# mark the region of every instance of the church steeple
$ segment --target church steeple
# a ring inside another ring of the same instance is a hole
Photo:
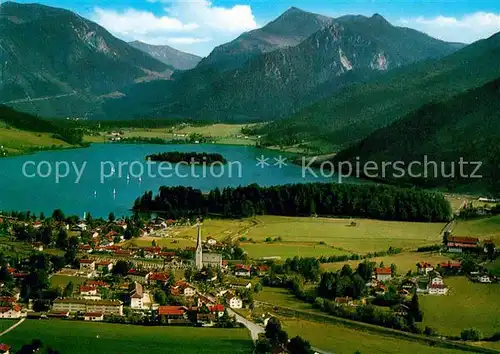
[[[203,268],[203,251],[201,233],[201,224],[199,220],[198,219],[197,228],[197,243],[195,255],[195,262],[196,268],[200,270],[201,269]]]

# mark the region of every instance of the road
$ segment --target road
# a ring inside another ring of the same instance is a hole
[[[55,95],[53,96],[49,96],[34,98],[30,98],[20,99],[3,102],[0,103],[2,104],[12,104],[28,102],[32,102],[48,100],[61,98],[64,97],[72,96],[76,95],[76,92],[71,92],[73,93]]]
[[[22,318],[21,320],[10,327],[4,331],[0,333],[0,337],[6,334],[17,327],[18,326],[23,323],[26,319],[27,318]]]
[[[252,340],[255,341],[257,340],[260,333],[264,333],[264,327],[249,320],[243,317],[232,310],[228,308],[227,310],[229,315],[231,316],[235,316],[237,322],[243,324],[250,331]],[[329,352],[322,350],[318,348],[312,347],[313,351],[314,351],[319,354],[334,354]]]
[[[264,333],[264,328],[261,326],[257,324],[246,319],[232,310],[228,308],[227,307],[228,314],[231,316],[235,316],[237,322],[243,324],[243,325],[250,330],[252,340],[255,341],[257,340],[260,333]]]

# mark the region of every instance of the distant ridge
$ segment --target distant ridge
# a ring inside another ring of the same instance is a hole
[[[149,44],[139,41],[128,42],[130,45],[142,51],[147,53],[156,59],[176,69],[181,70],[188,70],[194,68],[202,59],[201,57],[188,53],[183,52],[166,45],[153,45]]]

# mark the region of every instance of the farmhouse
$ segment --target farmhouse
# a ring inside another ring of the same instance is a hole
[[[15,306],[0,307],[0,318],[7,319],[15,319],[19,318],[23,316],[23,314],[21,311],[21,307],[17,305],[13,305]]]
[[[85,285],[80,287],[80,296],[85,299],[94,300],[98,300],[102,297],[98,294],[97,288],[91,286]]]
[[[406,317],[408,314],[410,309],[409,308],[409,307],[404,304],[399,304],[392,307],[393,312],[397,315],[402,317]]]
[[[437,284],[431,283],[428,288],[428,291],[429,295],[446,295],[448,291],[448,287],[446,286],[447,285],[435,283]]]
[[[229,282],[229,286],[234,289],[251,289],[252,285],[252,284],[250,281],[242,279],[235,279],[230,281]]]
[[[434,270],[434,268],[430,263],[424,262],[419,262],[417,265],[417,270],[418,274],[425,275]]]
[[[80,270],[87,270],[94,271],[95,269],[95,261],[88,259],[81,259],[79,263],[80,263]]]
[[[171,291],[173,296],[182,295],[186,297],[191,297],[195,295],[196,295],[196,290],[187,283],[182,281],[178,281],[172,289]]]
[[[435,277],[431,279],[430,284],[433,285],[443,285],[444,283],[442,278],[440,277]]]
[[[226,299],[228,304],[230,308],[235,309],[241,309],[243,306],[243,302],[241,298],[233,294],[228,292],[226,295]]]
[[[347,297],[336,297],[335,299],[335,303],[339,305],[355,306],[354,305],[353,298],[345,296]]]
[[[237,264],[235,267],[235,276],[244,277],[250,277],[251,275],[251,266],[249,266],[241,264]]]
[[[111,272],[111,271],[113,267],[113,263],[108,261],[100,261],[96,263],[96,270],[100,272],[107,273]]]
[[[210,312],[216,314],[218,318],[223,316],[225,311],[225,307],[223,305],[219,304],[209,307]]]
[[[167,273],[161,272],[154,272],[147,275],[147,280],[148,284],[152,284],[163,285],[167,283],[169,279],[169,275]]]
[[[392,279],[392,272],[391,268],[376,268],[375,271],[376,279],[379,281],[387,281],[391,279]]]
[[[480,277],[479,278],[479,282],[482,283],[490,283],[492,282],[489,276],[488,275],[484,275]]]
[[[254,271],[258,274],[257,275],[261,277],[266,275],[268,273],[269,269],[270,268],[266,265],[259,265],[254,267]]]
[[[474,237],[467,237],[449,236],[447,240],[447,246],[448,252],[461,253],[467,250],[473,250],[477,248],[479,244],[479,239]]]
[[[89,313],[85,313],[84,318],[85,321],[96,321],[94,322],[103,321],[104,319],[104,315],[103,313],[95,312],[87,312]]]
[[[166,320],[168,324],[190,324],[188,317],[187,308],[183,306],[160,306],[158,309],[158,315]]]

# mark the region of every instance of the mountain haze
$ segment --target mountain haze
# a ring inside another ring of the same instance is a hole
[[[22,110],[48,116],[82,116],[89,112],[96,113],[101,96],[111,94],[130,84],[142,81],[169,78],[172,68],[114,37],[102,27],[67,10],[36,4],[22,4],[7,2],[0,6],[0,103],[8,104]]]
[[[194,68],[200,62],[202,58],[198,56],[180,51],[166,45],[153,45],[145,43],[138,41],[129,42],[130,45],[150,55],[154,58],[178,70],[188,70]]]

